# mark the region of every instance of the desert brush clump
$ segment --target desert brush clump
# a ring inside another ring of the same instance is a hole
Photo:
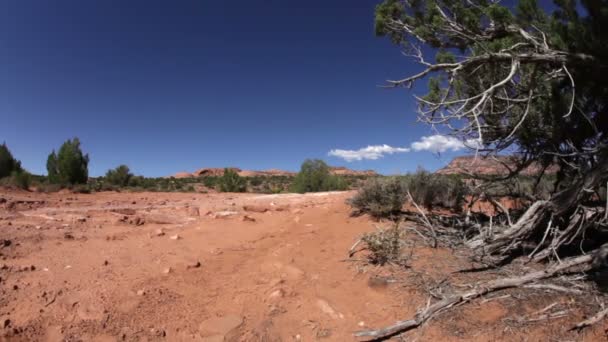
[[[361,242],[364,243],[364,248],[369,251],[368,258],[371,264],[383,265],[387,263],[403,264],[405,260],[402,256],[402,252],[405,242],[404,230],[400,228],[398,223],[387,228],[379,228],[375,231],[364,234],[361,238]]]
[[[349,204],[360,212],[369,214],[377,218],[384,217],[388,217],[400,213],[403,206],[407,199],[407,183],[403,177],[379,177],[370,179],[361,187],[355,196],[348,200]]]
[[[125,187],[131,184],[130,182],[134,175],[130,171],[129,167],[125,165],[121,165],[113,169],[106,171],[105,180],[106,182],[112,185],[120,187]]]
[[[295,177],[291,186],[291,191],[299,193],[344,190],[348,188],[347,182],[339,176],[331,174],[329,166],[324,161],[317,159],[306,159],[301,166],[300,171]]]
[[[406,176],[407,182],[407,187],[413,199],[417,204],[422,205],[428,208],[439,207],[453,210],[458,212],[462,210],[465,198],[468,192],[468,188],[459,176],[453,175],[444,175],[434,174],[420,168],[413,174]]]
[[[218,179],[218,190],[222,192],[245,192],[247,189],[247,182],[243,177],[239,176],[237,172],[231,169],[226,168],[223,175]]]
[[[460,211],[464,203],[465,197],[468,192],[468,187],[458,176],[442,175],[435,174],[419,169],[416,173],[402,176],[381,177],[369,179],[348,202],[352,207],[362,213],[367,213],[377,218],[388,217],[396,218],[401,212],[404,204],[413,199],[417,204],[429,208],[438,207]]]

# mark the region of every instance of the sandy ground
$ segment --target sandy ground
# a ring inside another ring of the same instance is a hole
[[[378,224],[365,217],[351,217],[345,201],[352,192],[296,195],[155,193],[41,194],[2,190],[0,196],[0,341],[351,341],[355,330],[382,326],[415,314],[417,308],[427,302],[429,289],[419,284],[438,283],[453,271],[471,266],[450,251],[419,246],[411,251],[409,268],[378,267],[347,259],[347,250],[358,237]],[[523,301],[494,300],[460,307],[422,328],[405,335],[408,340],[429,341],[494,341],[605,340],[607,324],[593,327],[582,333],[567,332],[570,325],[591,312],[572,304],[566,295],[552,295],[546,298],[531,297]],[[568,317],[534,324],[507,324],[513,319],[539,310],[556,301],[572,308],[574,313]]]

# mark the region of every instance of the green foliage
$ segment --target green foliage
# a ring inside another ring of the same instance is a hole
[[[367,213],[377,218],[388,217],[396,217],[401,211],[403,206],[408,200],[408,190],[417,204],[428,208],[438,207],[461,211],[468,191],[468,186],[457,176],[434,174],[419,169],[416,173],[403,176],[373,178],[368,180],[366,184],[360,188],[356,195],[347,202],[353,207],[363,213]]]
[[[7,146],[4,142],[0,147],[0,178],[11,176],[14,172],[18,172],[22,171],[21,164],[19,161],[14,158]]]
[[[359,190],[355,196],[348,201],[349,204],[361,212],[368,213],[373,216],[378,218],[383,217],[388,217],[400,213],[403,206],[407,199],[407,183],[404,177],[380,177],[370,179]]]
[[[67,140],[60,148],[58,153],[52,152],[47,159],[47,167],[49,182],[67,185],[84,184],[88,181],[88,165],[89,159],[88,155],[84,155],[80,147],[80,142],[78,138],[74,138],[73,140]]]
[[[231,169],[226,168],[222,177],[219,178],[218,186],[218,190],[224,192],[245,192],[247,183],[245,179],[239,176],[238,173]]]
[[[125,165],[121,165],[116,168],[111,170],[108,170],[105,176],[105,181],[111,184],[116,186],[123,187],[130,185],[131,179],[133,178],[133,174],[130,171],[129,167]]]
[[[452,209],[456,211],[461,211],[467,194],[468,194],[468,188],[459,176],[434,174],[424,170],[420,169],[416,173],[407,176],[407,186],[415,202],[428,208],[438,207]]]
[[[343,190],[347,189],[347,183],[341,177],[331,174],[329,167],[324,161],[317,159],[307,159],[301,166],[300,171],[295,178],[291,187],[291,191],[299,193],[314,192],[326,191]]]

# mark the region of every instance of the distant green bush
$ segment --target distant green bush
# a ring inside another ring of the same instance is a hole
[[[386,217],[400,213],[403,206],[407,199],[407,182],[405,178],[401,177],[380,177],[369,179],[359,190],[355,196],[351,198],[348,202],[351,206],[362,212],[367,213],[375,217]]]
[[[114,169],[108,170],[105,176],[105,181],[110,184],[120,187],[124,187],[128,186],[130,182],[133,177],[133,175],[130,171],[129,167],[125,165],[120,165]]]
[[[58,153],[52,152],[47,159],[47,164],[48,178],[49,182],[63,185],[86,184],[88,180],[88,170],[89,156],[82,153],[80,146],[80,142],[78,138],[74,138],[73,140],[67,140],[60,148]]]
[[[222,192],[245,192],[246,190],[247,184],[246,180],[238,175],[238,173],[233,170],[226,168],[223,175],[218,180],[218,190]]]
[[[317,159],[307,159],[301,166],[300,172],[297,175],[293,181],[291,188],[293,192],[301,193],[326,191],[341,190],[345,190],[349,187],[345,180],[338,176],[331,174],[329,167],[324,161]]]

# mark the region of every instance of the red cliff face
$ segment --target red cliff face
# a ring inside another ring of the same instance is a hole
[[[504,164],[508,165],[510,169],[515,169],[515,167],[517,160],[515,156],[499,156],[495,158],[483,158],[480,156],[463,156],[454,158],[447,166],[437,171],[438,174],[469,174],[492,175],[504,175],[509,173],[509,169]],[[541,170],[541,166],[535,162],[520,172],[523,175],[537,175]],[[557,166],[550,166],[546,171],[546,173],[554,173],[558,171]]]

